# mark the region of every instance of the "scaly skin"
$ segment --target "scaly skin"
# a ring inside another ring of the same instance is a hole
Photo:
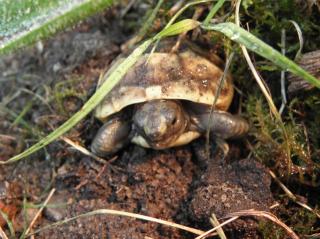
[[[192,113],[192,109],[184,110],[182,103],[174,100],[154,100],[136,106],[133,118],[132,127],[130,122],[120,115],[114,117],[105,123],[98,133],[93,141],[91,148],[94,153],[100,156],[104,156],[115,153],[129,142],[132,141],[144,147],[148,147],[156,149],[162,149],[184,144],[189,142],[205,132],[209,128],[212,134],[221,139],[240,137],[247,133],[249,126],[246,120],[239,116],[235,116],[227,112],[221,111],[213,111],[212,116],[206,111],[201,114],[197,113]]]

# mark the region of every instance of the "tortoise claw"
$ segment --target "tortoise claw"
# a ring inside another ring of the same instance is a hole
[[[223,154],[223,158],[224,160],[227,156],[229,152],[230,148],[229,149],[229,145],[224,139],[218,138],[215,139],[215,140],[218,147],[219,148],[222,150]]]

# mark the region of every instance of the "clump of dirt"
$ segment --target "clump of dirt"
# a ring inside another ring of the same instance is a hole
[[[221,151],[211,147],[211,156],[208,161],[204,140],[200,139],[192,144],[195,158],[200,171],[196,174],[190,189],[188,199],[185,206],[180,210],[192,222],[191,225],[198,225],[202,228],[210,229],[212,226],[209,220],[213,213],[218,219],[224,218],[233,212],[252,209],[264,211],[270,211],[270,207],[274,202],[272,194],[270,190],[271,180],[266,168],[262,164],[251,158],[239,160],[241,153],[236,145],[232,143],[227,157],[224,157]],[[239,238],[261,238],[258,228],[260,220],[250,217],[237,219],[237,220],[225,226],[224,225],[225,232],[231,233],[236,231]]]
[[[228,164],[219,157],[211,159],[207,169],[201,177],[200,184],[195,190],[190,203],[190,211],[193,218],[204,223],[208,223],[208,219],[213,214],[218,218],[222,218],[233,212],[252,209],[264,211],[270,211],[269,207],[272,205],[273,199],[270,189],[271,179],[263,165],[252,159],[245,159]],[[239,219],[225,227],[227,231],[231,229],[241,231],[246,234],[252,234],[258,227],[258,221],[251,218]]]
[[[270,188],[271,180],[267,173],[265,168],[258,162],[252,159],[245,159],[228,164],[222,160],[220,155],[214,159],[210,159],[210,163],[207,169],[201,177],[201,181],[200,185],[196,190],[190,205],[191,210],[195,218],[199,220],[207,220],[213,212],[219,218],[232,212],[249,209],[252,209],[268,211],[272,203],[272,196],[270,192]]]

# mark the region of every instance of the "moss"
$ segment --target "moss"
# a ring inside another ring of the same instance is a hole
[[[306,94],[301,94],[301,96],[294,99],[290,105],[290,107],[293,112],[301,113],[303,114],[300,118],[298,114],[294,115],[300,119],[304,123],[306,127],[312,153],[312,157],[315,162],[320,163],[319,155],[320,143],[320,134],[319,136],[320,128],[320,96],[318,90],[315,90],[310,92],[306,92]]]
[[[247,113],[253,127],[251,133],[254,137],[252,150],[257,158],[261,160],[265,164],[278,171],[280,175],[284,175],[287,173],[295,171],[300,168],[304,168],[309,167],[313,169],[317,168],[317,163],[312,160],[306,141],[306,137],[304,129],[299,123],[295,122],[294,118],[286,115],[283,119],[285,123],[284,128],[287,134],[286,138],[279,123],[273,118],[272,118],[268,110],[267,104],[258,96],[251,95],[246,103]],[[287,147],[289,148],[290,155],[288,155]]]
[[[292,207],[289,209],[282,208],[280,209],[290,213],[290,216],[286,215],[282,215],[283,218],[280,218],[281,221],[287,225],[289,225],[292,230],[299,235],[308,235],[312,234],[316,232],[314,229],[317,222],[317,218],[315,214],[300,207]],[[264,238],[269,239],[273,238],[279,239],[286,238],[287,234],[282,228],[269,221],[265,220],[259,220],[259,230],[262,234]]]
[[[285,238],[286,235],[283,229],[271,222],[270,221],[260,220],[259,223],[259,231],[261,232],[262,236],[262,238],[269,239],[280,239]]]
[[[313,213],[302,208],[299,208],[295,213],[291,214],[291,215],[287,223],[291,226],[294,231],[301,235],[309,235],[314,233],[313,230],[314,226],[316,225],[317,219],[316,215]]]
[[[84,89],[79,88],[79,82],[84,79],[75,77],[68,80],[57,83],[54,87],[53,93],[54,95],[54,104],[55,102],[57,112],[59,115],[70,116],[74,113],[72,108],[71,110],[70,107],[66,106],[66,102],[71,100],[72,99],[77,99],[83,102],[84,102],[87,96],[87,92],[84,91]]]

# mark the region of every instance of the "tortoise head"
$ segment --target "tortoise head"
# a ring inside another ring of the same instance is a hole
[[[189,119],[183,108],[179,102],[172,100],[154,100],[142,104],[138,106],[134,114],[133,118],[133,122],[135,127],[137,131],[146,141],[152,148],[158,149],[165,148],[178,138],[185,130],[188,124]]]

